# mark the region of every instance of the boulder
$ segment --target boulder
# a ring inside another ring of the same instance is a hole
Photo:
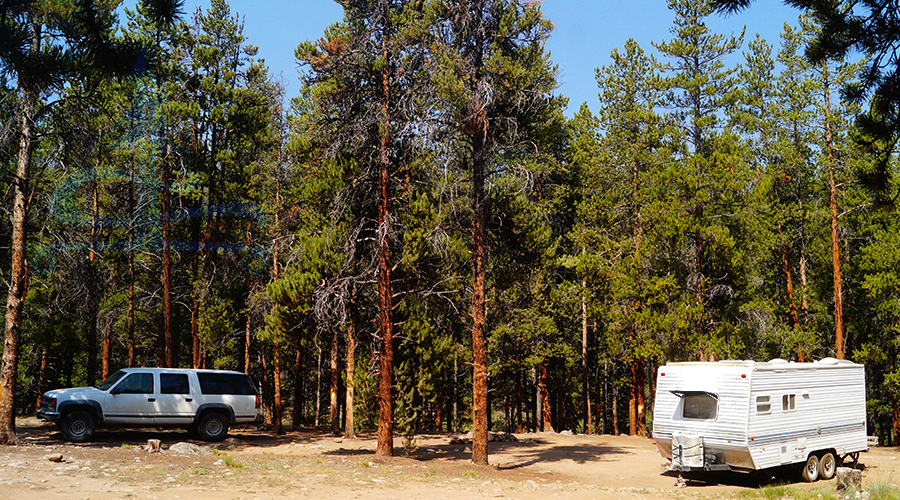
[[[188,455],[209,455],[213,453],[211,451],[197,445],[185,442],[179,442],[169,447],[169,451],[172,452]]]

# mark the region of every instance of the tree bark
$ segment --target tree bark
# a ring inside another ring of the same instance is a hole
[[[484,137],[477,131],[473,138],[473,213],[472,218],[473,232],[472,255],[473,271],[472,326],[473,364],[473,430],[472,461],[478,465],[488,465],[487,438],[488,429],[487,416],[487,348],[485,334],[485,282],[487,261],[485,235],[485,228],[487,216],[487,201],[484,188],[485,178]]]
[[[37,93],[33,89],[23,88],[22,114],[16,172],[13,184],[11,271],[6,307],[4,341],[2,360],[0,367],[0,444],[15,445],[17,441],[16,437],[15,418],[16,386],[23,306],[27,290],[28,271],[25,256],[27,241],[27,201],[30,179],[30,169],[34,144],[34,119],[36,112]],[[34,54],[40,50],[41,36],[40,24],[31,18],[31,49]]]
[[[354,405],[355,348],[356,344],[355,303],[355,290],[351,291],[349,320],[347,327],[346,382],[345,380],[346,391],[344,437],[350,439],[355,438]]]
[[[37,391],[36,411],[39,409],[42,401],[44,382],[46,378],[46,374],[48,363],[48,352],[46,345],[42,347],[40,359],[40,366],[38,378]]]
[[[340,423],[338,397],[338,382],[339,378],[338,365],[339,344],[338,339],[338,330],[334,330],[332,338],[330,357],[330,403],[329,414],[332,433],[337,434],[340,432]]]
[[[833,272],[834,306],[835,336],[836,359],[844,359],[844,338],[843,325],[841,268],[838,227],[837,194],[835,175],[835,166],[833,136],[830,118],[831,112],[830,101],[829,82],[825,81],[825,113],[826,147],[828,158],[828,166],[831,221],[831,252]]]
[[[382,338],[382,348],[380,356],[380,371],[378,397],[378,422],[376,456],[393,456],[393,403],[392,394],[393,372],[393,330],[390,240],[390,215],[389,211],[390,193],[390,112],[389,105],[391,97],[390,88],[390,64],[388,46],[388,37],[391,28],[388,19],[387,5],[385,5],[384,28],[382,35],[382,54],[383,60],[380,129],[380,155],[378,185],[378,213],[377,217],[378,263],[379,330]]]
[[[316,399],[314,423],[314,427],[319,427],[319,419],[321,412],[321,369],[322,361],[321,363],[322,351],[321,346],[317,346],[317,368],[316,391]]]
[[[304,378],[301,372],[301,350],[297,348],[296,353],[294,367],[294,376],[295,380],[294,385],[294,394],[292,418],[292,425],[295,429],[299,427],[301,421],[303,404],[302,400],[303,384],[303,380]]]
[[[552,415],[548,385],[548,371],[545,363],[540,366],[540,380],[539,380],[542,405],[541,409],[542,429],[543,432],[555,432],[552,423]]]
[[[280,435],[284,433],[282,418],[282,407],[281,388],[280,367],[281,365],[279,352],[280,348],[279,343],[275,342],[273,345],[273,362],[274,416],[275,432]]]
[[[245,317],[245,327],[243,347],[244,358],[243,363],[243,369],[244,373],[249,374],[250,366],[251,335],[251,316],[248,310]]]
[[[260,359],[263,371],[263,398],[265,414],[265,421],[267,425],[271,426],[273,423],[272,406],[269,398],[272,391],[270,390],[269,371],[265,354],[264,349],[260,349]]]
[[[100,381],[105,380],[109,375],[111,350],[110,325],[106,325],[102,330],[101,337],[101,370]]]
[[[172,277],[171,250],[170,246],[171,234],[170,208],[171,204],[170,195],[170,175],[169,171],[170,151],[170,146],[167,146],[165,155],[162,162],[163,201],[162,205],[163,219],[163,289],[164,311],[163,367],[174,367],[174,341],[172,329]]]
[[[582,369],[583,411],[585,420],[584,428],[585,434],[592,434],[592,423],[588,361],[588,324],[587,311],[586,288],[586,280],[582,279],[582,286],[583,290],[581,300],[582,324],[581,323],[582,335],[582,347],[581,351]],[[581,254],[585,253],[584,247]]]
[[[99,190],[98,181],[101,158],[100,146],[102,141],[102,134],[99,135],[97,143],[97,156],[94,166],[92,184],[92,207],[91,212],[92,216],[89,253],[88,257],[89,279],[88,288],[90,305],[88,309],[89,313],[88,336],[88,352],[87,383],[90,387],[96,384],[97,353],[96,346],[98,317],[101,288],[98,283],[98,275],[96,266],[97,246],[97,241],[99,234]],[[108,365],[108,352],[105,360],[103,356],[103,349],[107,346],[101,345],[101,373],[100,380],[105,379],[102,365]]]

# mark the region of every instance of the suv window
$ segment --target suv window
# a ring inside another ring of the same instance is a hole
[[[160,374],[160,394],[189,394],[190,392],[188,378],[187,374]]]
[[[125,378],[115,389],[115,393],[128,394],[151,394],[154,392],[153,385],[153,373],[132,373]]]
[[[197,374],[200,387],[202,393],[218,395],[226,394],[239,395],[256,395],[255,387],[249,377],[243,374],[215,373],[205,373],[201,372]]]
[[[95,387],[101,390],[106,391],[111,387],[119,380],[126,375],[126,372],[119,370],[106,379]]]

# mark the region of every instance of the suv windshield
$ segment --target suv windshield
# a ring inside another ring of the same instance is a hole
[[[119,370],[96,386],[95,387],[101,390],[106,391],[125,375],[126,375],[126,372]]]

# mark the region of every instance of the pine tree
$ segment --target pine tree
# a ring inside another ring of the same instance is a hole
[[[489,184],[491,169],[501,166],[501,152],[528,151],[528,143],[561,123],[554,113],[558,113],[560,102],[550,94],[555,87],[555,69],[544,51],[544,44],[552,26],[535,4],[521,4],[504,0],[480,0],[473,2],[438,2],[437,17],[431,24],[436,44],[432,68],[445,122],[460,132],[451,141],[460,161],[459,171],[471,179],[471,223],[472,295],[471,299],[473,366],[473,463],[487,465],[488,400],[485,295],[488,264],[487,226],[491,218]]]
[[[30,194],[32,156],[36,145],[35,127],[39,111],[44,111],[41,100],[47,93],[61,88],[67,76],[74,70],[109,74],[123,71],[123,61],[132,61],[135,54],[131,46],[116,40],[112,36],[114,6],[106,2],[79,3],[69,2],[48,5],[30,0],[3,5],[0,9],[0,46],[4,47],[0,55],[3,72],[15,75],[22,104],[16,174],[14,183],[11,278],[7,302],[2,366],[0,370],[0,444],[16,444],[14,412],[16,396],[17,370],[23,305],[27,288],[27,269],[25,255],[27,243],[28,198]]]
[[[682,145],[676,153],[678,160],[672,172],[671,203],[685,216],[668,222],[680,226],[673,236],[679,239],[688,257],[677,264],[679,278],[694,297],[683,296],[682,313],[690,317],[691,329],[681,341],[682,355],[692,355],[705,361],[743,350],[743,343],[733,322],[728,321],[739,306],[735,299],[745,273],[733,267],[742,260],[735,255],[742,251],[736,240],[740,235],[744,172],[740,140],[724,128],[720,114],[734,101],[736,86],[734,70],[725,67],[722,59],[740,47],[743,35],[727,37],[709,32],[704,20],[712,11],[708,0],[670,0],[669,5],[675,14],[674,39],[653,45],[671,62],[666,63],[669,91],[664,106],[670,110],[669,118],[678,131],[674,139]]]

